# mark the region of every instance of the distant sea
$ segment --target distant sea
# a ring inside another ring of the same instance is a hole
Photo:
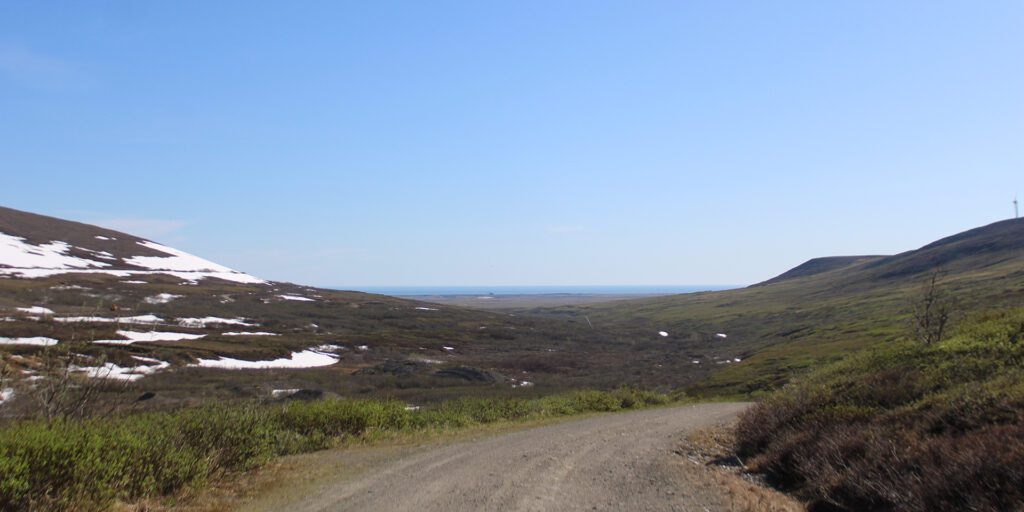
[[[375,286],[353,287],[331,287],[332,289],[358,291],[395,296],[434,296],[457,295],[534,295],[556,294],[641,295],[674,294],[732,289],[741,287],[741,285],[610,285],[564,286],[547,285],[543,286]]]

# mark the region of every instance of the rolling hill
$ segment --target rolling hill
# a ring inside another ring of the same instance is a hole
[[[957,297],[965,312],[982,305],[1020,305],[1024,297],[1024,220],[1004,221],[949,237],[921,248],[892,256],[860,256],[814,259],[769,281],[742,289],[533,310],[485,311],[356,292],[337,291],[260,279],[146,239],[90,225],[0,208],[0,356],[14,377],[0,385],[0,392],[23,397],[51,372],[54,353],[71,357],[73,372],[85,378],[105,376],[155,396],[145,406],[159,407],[207,400],[282,396],[300,388],[304,395],[387,395],[418,402],[457,396],[505,394],[536,395],[571,388],[633,386],[664,390],[683,387],[700,394],[749,394],[779,387],[798,371],[904,334],[908,305],[932,271],[942,270],[944,290]]]
[[[746,394],[779,387],[795,373],[877,343],[905,335],[910,304],[933,273],[939,272],[942,290],[957,299],[961,316],[978,308],[1024,305],[1024,218],[998,222],[945,238],[920,248],[891,256],[856,256],[813,259],[773,279],[742,289],[671,296],[577,307],[555,308],[539,312],[551,317],[587,318],[599,328],[631,332],[648,332],[654,328],[674,334],[671,339],[690,352],[718,353],[712,364],[722,367],[708,379],[690,389],[701,394]]]
[[[145,406],[171,405],[205,400],[280,396],[302,388],[306,395],[335,394],[346,396],[384,394],[418,401],[473,394],[539,394],[567,388],[630,385],[667,388],[702,378],[709,371],[684,361],[666,362],[659,345],[646,345],[612,331],[595,331],[582,322],[474,310],[356,292],[335,291],[260,279],[149,240],[95,226],[0,207],[0,356],[14,377],[0,388],[24,397],[55,369],[47,363],[56,353],[71,361],[73,373],[86,377],[106,377],[137,390],[156,394]]]

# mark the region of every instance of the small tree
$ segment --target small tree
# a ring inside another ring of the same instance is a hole
[[[111,392],[117,398],[124,398],[123,393],[127,389],[129,382],[113,378],[110,369],[105,367],[106,357],[95,359],[77,353],[76,348],[82,348],[81,344],[71,344],[49,347],[40,356],[42,378],[32,387],[28,394],[36,403],[38,413],[48,421],[99,416],[111,413],[116,409],[117,400],[101,401],[101,395],[105,392]],[[86,367],[91,368],[91,372],[83,372]]]
[[[920,296],[912,303],[911,312],[911,327],[914,338],[924,345],[930,345],[941,341],[949,326],[955,307],[955,300],[940,289],[939,284],[941,273],[936,270],[925,282],[922,288]]]

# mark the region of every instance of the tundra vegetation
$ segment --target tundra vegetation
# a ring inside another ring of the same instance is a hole
[[[922,343],[913,336],[859,353],[800,378],[759,403],[742,416],[736,432],[737,452],[752,470],[765,474],[770,482],[806,501],[811,510],[876,510],[911,511],[961,510],[988,511],[1019,510],[1024,503],[1024,308],[976,314],[952,330],[947,338]]]
[[[365,441],[383,435],[431,429],[452,429],[487,423],[555,417],[582,413],[640,408],[670,402],[666,395],[624,388],[613,391],[577,391],[533,399],[511,398],[463,398],[416,409],[401,401],[384,399],[349,399],[208,405],[171,411],[14,421],[0,429],[0,510],[104,510],[117,501],[132,502],[143,498],[164,497],[170,501],[185,492],[232,474],[257,468],[273,457],[324,449],[341,443]]]

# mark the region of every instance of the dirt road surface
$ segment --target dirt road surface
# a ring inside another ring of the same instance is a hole
[[[291,512],[328,511],[717,511],[729,510],[728,498],[704,468],[672,452],[689,431],[730,420],[748,405],[733,402],[684,406],[598,416],[499,435],[494,437],[406,451],[378,460],[354,472],[317,483],[297,496],[293,493],[274,494],[244,505],[243,510],[275,510]]]

